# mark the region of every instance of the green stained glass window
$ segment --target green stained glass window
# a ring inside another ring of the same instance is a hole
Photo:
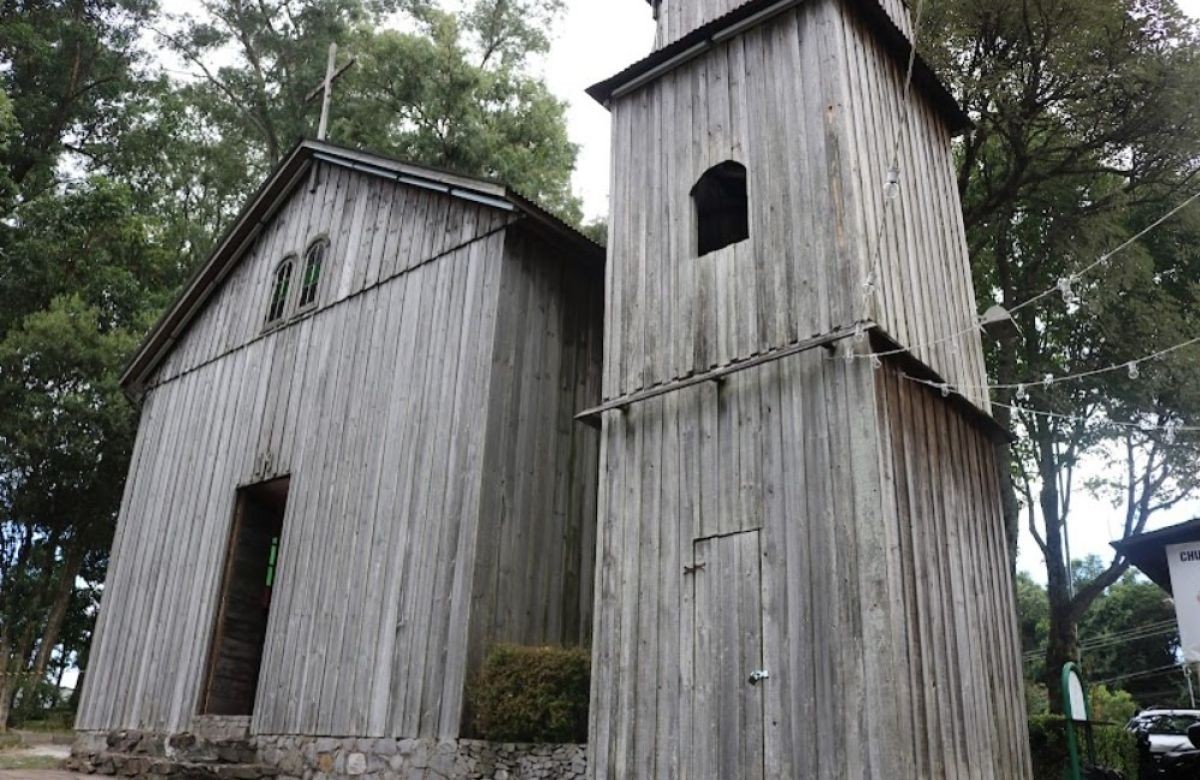
[[[323,268],[328,247],[328,240],[323,240],[311,245],[306,253],[299,306],[303,308],[316,302],[321,274]]]
[[[280,537],[273,537],[269,551],[268,564],[266,576],[266,587],[273,587],[275,577]]]
[[[276,270],[266,322],[271,323],[280,319],[285,312],[293,269],[293,262],[289,259],[280,265]]]

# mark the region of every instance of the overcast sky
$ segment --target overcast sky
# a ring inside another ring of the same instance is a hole
[[[583,93],[587,86],[614,74],[650,53],[654,26],[646,0],[569,0],[569,10],[546,64],[546,77],[552,89],[570,104],[569,124],[572,139],[582,147],[575,177],[575,190],[583,196],[588,218],[606,215],[609,180],[609,124],[607,112]],[[1075,493],[1070,527],[1073,558],[1095,553],[1107,557],[1112,554],[1108,542],[1120,535],[1122,514],[1106,502],[1095,500],[1080,488]],[[1023,530],[1019,566],[1044,580],[1044,565],[1037,547],[1027,531]],[[1200,516],[1200,502],[1191,502],[1155,518],[1153,526],[1162,526]],[[1200,18],[1200,0],[1179,0],[1183,10]],[[1089,464],[1084,472],[1097,473],[1104,468],[1098,463]]]

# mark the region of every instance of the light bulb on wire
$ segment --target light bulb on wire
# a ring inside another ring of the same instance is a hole
[[[900,192],[900,174],[898,162],[893,162],[887,172],[887,176],[884,187],[884,195],[887,200],[892,201],[896,200],[899,196]]]

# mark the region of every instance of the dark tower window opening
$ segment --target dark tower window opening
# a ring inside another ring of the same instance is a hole
[[[286,308],[293,270],[294,261],[290,258],[279,265],[275,273],[266,323],[270,324],[282,318]]]
[[[303,275],[301,282],[301,292],[298,307],[304,308],[316,302],[321,274],[325,261],[329,240],[323,239],[312,244],[308,249],[305,255]]]
[[[200,712],[215,715],[252,715],[254,707],[276,574],[290,478],[285,477],[239,489],[226,557]]]
[[[711,168],[703,174],[690,193],[695,204],[698,255],[702,256],[749,238],[747,173],[745,166],[733,161],[726,161]]]

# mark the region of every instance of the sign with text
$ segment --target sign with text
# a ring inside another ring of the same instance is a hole
[[[1181,647],[1185,662],[1200,662],[1200,541],[1182,544],[1167,545],[1165,549],[1168,561],[1176,615],[1180,633]]]

